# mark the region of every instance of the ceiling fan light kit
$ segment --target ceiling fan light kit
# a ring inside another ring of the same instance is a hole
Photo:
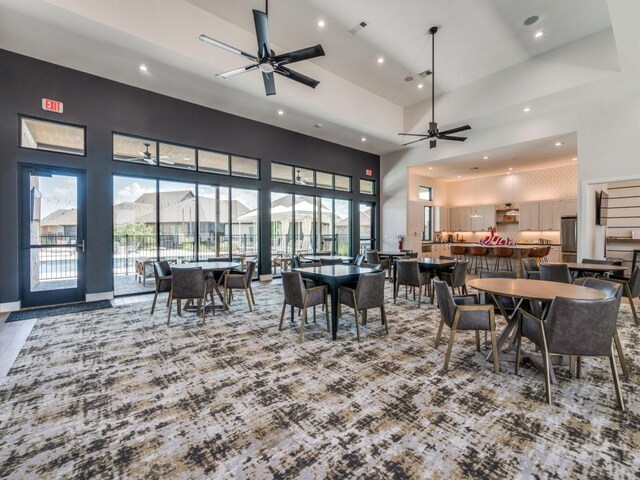
[[[274,73],[288,78],[311,88],[316,88],[320,82],[305,75],[289,69],[286,65],[326,55],[321,44],[278,55],[271,49],[270,44],[268,22],[268,0],[266,0],[265,11],[253,10],[253,14],[258,48],[257,55],[253,55],[202,34],[198,37],[202,41],[243,57],[253,62],[247,66],[217,74],[216,77],[227,78],[257,70],[262,73],[265,90],[267,96],[276,94],[275,80]]]
[[[452,134],[472,129],[469,125],[458,127],[444,131],[439,131],[437,122],[435,122],[435,35],[438,31],[438,27],[433,26],[428,31],[432,39],[432,68],[421,73],[420,76],[425,76],[432,75],[432,81],[431,99],[432,107],[432,117],[427,134],[398,133],[402,136],[406,136],[423,137],[416,140],[411,141],[402,145],[405,146],[426,140],[429,140],[429,147],[434,149],[437,145],[437,140],[465,141],[468,137],[454,136]]]

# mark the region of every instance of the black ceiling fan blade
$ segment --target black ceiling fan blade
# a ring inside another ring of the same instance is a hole
[[[278,55],[273,58],[274,61],[280,65],[284,65],[294,63],[301,61],[310,59],[326,55],[321,45],[319,43],[318,45]]]
[[[458,127],[443,131],[439,132],[440,135],[447,135],[467,130],[469,130],[472,128],[468,125],[463,125],[465,126]]]
[[[217,74],[215,76],[223,78],[227,78],[238,75],[258,69],[258,65],[256,64],[252,64],[254,65],[248,65],[248,66],[233,70]]]
[[[468,137],[452,136],[440,134],[438,135],[438,139],[443,140],[463,141],[465,141],[467,138]]]
[[[435,139],[434,139],[430,141],[430,149],[435,148],[437,145],[437,143]]]
[[[263,80],[265,88],[265,91],[267,96],[274,95],[276,94],[275,81],[274,75],[273,72],[269,73],[262,72]]]
[[[203,34],[201,34],[199,38],[202,41],[223,49],[231,53],[242,56],[246,58],[257,62],[258,58],[246,52],[214,39]]]
[[[257,10],[253,10],[254,21],[258,46],[258,56],[260,60],[270,56],[271,52],[270,45],[268,23],[268,18],[266,13]]]
[[[423,141],[428,139],[430,137],[426,137],[406,143],[402,144],[402,146],[406,146],[412,144]]]
[[[297,82],[301,83],[311,88],[315,88],[320,82],[316,80],[297,72],[291,70],[285,67],[278,66],[275,70],[275,72]]]
[[[402,133],[398,133],[398,135],[405,136],[412,136],[423,137],[427,137],[427,138],[432,135],[428,134],[420,134]]]

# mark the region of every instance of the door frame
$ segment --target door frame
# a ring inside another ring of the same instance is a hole
[[[30,237],[30,222],[31,190],[29,186],[29,180],[32,172],[40,172],[47,174],[66,176],[74,176],[77,180],[77,244],[86,245],[86,170],[36,164],[20,163],[19,168],[19,269],[19,277],[21,305],[23,308],[83,302],[86,297],[86,248],[78,249],[76,288],[37,291],[31,292],[30,269],[30,254],[32,247],[29,241]]]

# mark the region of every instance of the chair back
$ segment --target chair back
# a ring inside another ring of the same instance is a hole
[[[574,284],[598,290],[605,294],[607,299],[609,298],[613,298],[617,299],[616,310],[616,318],[618,313],[621,301],[623,291],[623,287],[621,284],[594,277],[580,277],[574,281]]]
[[[370,264],[381,264],[380,258],[379,254],[377,250],[371,250],[366,252],[366,262]]]
[[[543,263],[539,264],[540,274],[540,280],[556,282],[569,284],[573,283],[573,279],[567,265],[565,264],[549,264]]]
[[[403,260],[396,262],[397,270],[397,280],[398,284],[402,285],[413,286],[421,286],[421,281],[419,267],[417,260]]]
[[[303,308],[306,288],[299,272],[282,272],[282,279],[285,301],[288,304],[299,308]]]
[[[452,255],[465,255],[467,252],[467,247],[461,246],[456,246],[454,245],[453,247],[452,245],[450,250]]]
[[[488,254],[488,249],[484,247],[474,246],[473,247],[469,247],[468,252],[469,256],[483,256]]]
[[[361,274],[355,291],[358,308],[363,309],[375,308],[384,305],[385,272],[379,272],[377,273],[371,273]]]
[[[541,269],[539,269],[539,265],[536,261],[535,258],[526,258],[522,260],[523,270],[528,273],[531,272],[537,272]]]
[[[438,303],[438,305],[442,318],[449,327],[452,327],[456,306],[448,286],[446,282],[434,279],[433,283]]]
[[[636,267],[633,272],[631,276],[627,282],[632,296],[634,298],[640,296],[640,267]]]
[[[298,256],[294,254],[291,259],[291,268],[301,268],[301,264],[300,260]]]
[[[364,260],[364,255],[358,254],[355,259],[354,262],[355,265],[357,266],[361,266],[361,265]]]
[[[199,298],[203,297],[205,288],[205,280],[202,267],[198,267],[180,268],[176,268],[172,270],[171,292],[174,299],[182,299]]]
[[[611,260],[589,259],[585,258],[584,260],[583,258],[581,263],[590,264],[611,265],[615,264],[613,260]]]
[[[614,298],[609,298],[601,300],[577,300],[560,297],[556,297],[552,303],[544,323],[544,327],[549,351],[553,353],[584,356],[607,356],[611,355],[612,340],[616,324],[617,308],[618,299]],[[522,325],[527,325],[531,327],[531,323],[527,322]]]
[[[503,257],[501,258],[507,257],[511,257],[513,254],[513,249],[505,247],[495,247],[493,250],[494,255],[497,257]]]
[[[156,282],[156,287],[158,292],[167,292],[171,290],[171,279],[162,279],[159,277],[168,277],[172,274],[169,262],[165,261],[153,262],[155,282]]]
[[[466,283],[468,261],[458,261],[454,267],[451,273],[451,287],[463,287]]]
[[[362,262],[359,266],[362,268],[368,268],[376,270],[382,270],[382,268],[381,264],[372,264],[364,262]]]
[[[491,271],[481,270],[479,273],[480,278],[497,278],[512,279],[516,279],[516,272],[508,271]]]
[[[254,272],[255,272],[256,262],[252,261],[248,261],[247,263],[246,261],[246,269],[244,273],[244,277],[247,281],[248,286],[253,278]]]
[[[321,256],[320,261],[321,265],[325,266],[326,265],[338,265],[343,263],[341,259],[324,258],[322,257]]]

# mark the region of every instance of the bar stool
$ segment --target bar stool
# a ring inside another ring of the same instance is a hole
[[[478,271],[483,269],[483,258],[486,268],[484,269],[489,270],[487,256],[489,252],[489,248],[475,246],[473,247],[469,247],[467,254],[471,259],[469,266],[469,271],[473,268],[476,275]]]
[[[506,265],[506,270],[513,271],[511,262],[511,258],[513,254],[513,249],[504,247],[494,247],[494,254],[496,258],[494,271],[500,271],[500,265],[501,261],[503,258]]]
[[[537,263],[540,263],[542,257],[541,253],[542,253],[540,248],[534,248],[530,249],[527,256],[536,260]]]
[[[467,256],[468,248],[463,246],[458,246],[454,245],[453,247],[452,245],[450,250],[452,256],[459,260],[467,260]]]
[[[548,256],[550,252],[551,248],[550,246],[540,247],[540,263],[547,263],[548,261]]]

